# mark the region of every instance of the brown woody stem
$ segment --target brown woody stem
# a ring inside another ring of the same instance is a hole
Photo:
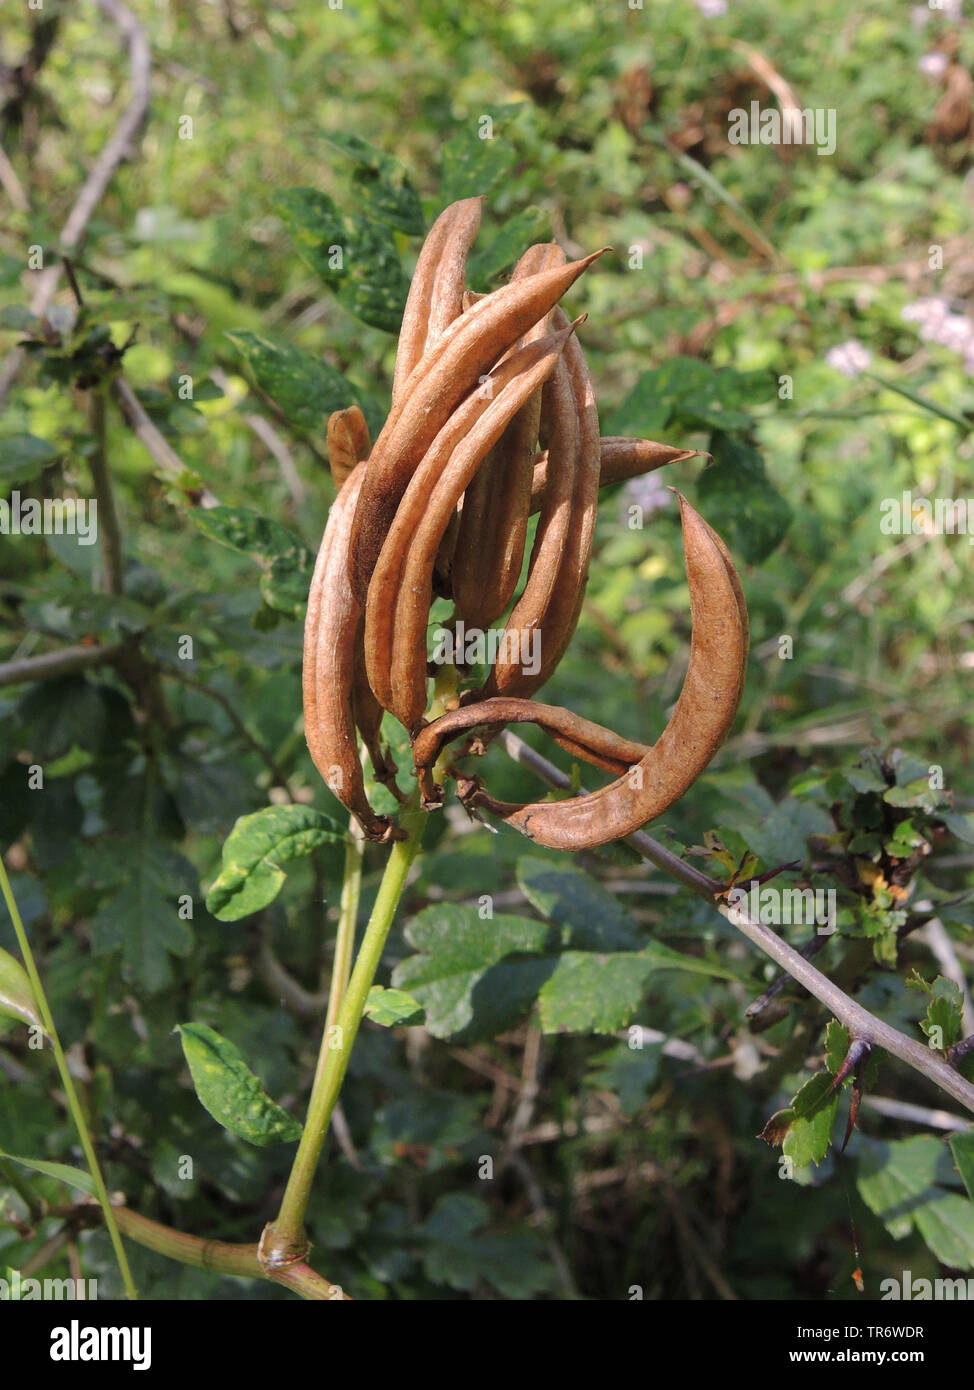
[[[717,897],[726,886],[694,868],[640,830],[625,838],[644,858],[712,904],[732,924],[830,1010],[856,1039],[881,1047],[934,1082],[965,1107],[974,1113],[974,1087],[938,1053],[910,1038],[864,1009],[765,925],[754,920],[748,913],[718,902]],[[508,730],[496,740],[510,756],[556,788],[572,790],[568,777]]]

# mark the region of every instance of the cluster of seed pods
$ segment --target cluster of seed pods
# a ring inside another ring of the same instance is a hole
[[[359,734],[378,777],[399,797],[395,769],[379,738],[383,711],[390,711],[407,730],[424,804],[432,807],[443,799],[432,770],[447,744],[465,737],[464,752],[482,751],[488,739],[509,723],[534,722],[574,756],[616,775],[616,781],[589,795],[517,806],[492,799],[479,778],[456,775],[464,802],[499,816],[541,845],[576,850],[608,843],[658,816],[688,789],[726,738],[740,699],[747,653],[748,619],[740,583],[727,547],[679,493],[693,626],[688,672],[673,715],[654,745],[637,744],[572,713],[531,698],[558,666],[579,620],[590,558],[599,488],[692,456],[693,452],[645,440],[600,436],[594,391],[576,330],[557,302],[602,251],[570,263],[554,243],[531,246],[520,259],[508,284],[486,296],[465,289],[466,257],[480,224],[480,197],[451,204],[433,224],[418,259],[400,332],[390,413],[373,447],[357,406],[330,416],[327,433],[330,463],[339,492],[328,519],[311,585],[305,631],[303,686],[306,736],[316,767],[371,840],[397,838],[395,820],[376,813],[368,801],[358,749]],[[453,709],[427,722],[428,629],[435,598],[447,597],[467,629],[485,630],[503,618],[505,638],[483,687],[463,692]],[[517,597],[531,514],[539,513],[524,587]],[[528,668],[520,658],[529,647],[541,655]]]

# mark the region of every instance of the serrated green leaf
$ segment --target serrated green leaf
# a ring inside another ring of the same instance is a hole
[[[636,946],[639,942],[639,930],[615,897],[604,889],[596,880],[579,868],[530,855],[519,857],[517,864],[517,883],[527,899],[535,909],[561,927],[563,943],[576,948],[607,951]]]
[[[547,1033],[566,1031],[577,1032],[612,1033],[627,1024],[640,1004],[654,967],[651,961],[637,953],[602,954],[593,952],[564,951],[558,959],[553,972],[541,989],[539,1000],[542,1029]]]
[[[88,1173],[70,1166],[55,1162],[22,1157],[0,1150],[0,1157],[22,1165],[42,1175],[64,1183],[92,1197],[97,1195],[94,1181]]]
[[[384,1027],[417,1025],[424,1021],[424,1012],[422,1007],[412,995],[400,990],[373,985],[367,997],[364,1012],[374,1022]]]
[[[343,375],[318,357],[290,343],[278,343],[245,329],[225,333],[243,355],[259,388],[278,405],[286,417],[301,429],[323,437],[328,414],[358,403],[358,394]]]
[[[314,566],[314,555],[298,536],[277,522],[249,508],[218,507],[195,510],[192,514],[195,523],[204,534],[221,544],[247,555],[259,565],[262,571],[260,587],[263,600],[270,608],[293,617],[302,617],[305,611],[309,585]]]
[[[439,904],[426,908],[408,923],[404,936],[418,953],[401,962],[393,971],[393,985],[407,989],[426,1010],[426,1027],[433,1036],[474,1041],[493,1037],[516,1024],[526,1013],[555,964],[544,956],[546,948],[557,943],[557,934],[549,924],[505,914],[482,920],[474,907],[462,904]]]
[[[21,1020],[46,1032],[41,1019],[27,972],[17,959],[0,947],[0,1014]]]
[[[820,1164],[824,1161],[831,1141],[831,1136],[839,1100],[839,1091],[829,1094],[833,1078],[827,1073],[816,1073],[797,1093],[791,1105],[793,1117],[782,1145],[782,1153],[791,1158],[796,1166],[802,1167],[812,1163]]]
[[[59,451],[52,443],[31,434],[23,433],[0,437],[0,482],[9,485],[29,482],[40,476],[44,467],[58,457]]]
[[[951,1136],[948,1142],[957,1168],[963,1181],[969,1197],[974,1201],[974,1130],[968,1130]]]
[[[261,1147],[299,1140],[302,1130],[300,1123],[266,1094],[259,1080],[247,1066],[237,1047],[210,1027],[200,1024],[182,1024],[177,1027],[199,1102],[222,1126],[250,1143]]]
[[[343,307],[366,323],[392,333],[397,332],[400,326],[408,288],[391,229],[366,217],[355,214],[342,214],[328,195],[309,188],[298,188],[279,193],[273,200],[275,208],[284,222],[300,255],[333,291]]]
[[[97,955],[119,951],[126,971],[146,992],[154,993],[170,983],[172,976],[169,955],[186,956],[193,947],[192,923],[181,915],[179,897],[191,895],[197,883],[191,863],[163,843],[148,836],[114,837],[99,862],[107,867],[110,894],[87,923],[93,950]]]
[[[838,1020],[832,1019],[827,1026],[826,1035],[826,1064],[829,1071],[833,1076],[837,1075],[848,1053],[851,1040],[848,1028]]]
[[[922,1031],[932,1040],[932,1044],[938,1051],[944,1051],[962,1036],[962,1018],[963,1002],[960,989],[954,981],[939,975],[928,989],[930,1000],[925,1017],[920,1024]]]
[[[449,1193],[438,1199],[430,1215],[418,1232],[424,1247],[424,1272],[433,1283],[468,1292],[485,1281],[508,1299],[528,1299],[535,1293],[552,1287],[554,1273],[543,1242],[535,1232],[494,1234],[482,1231],[489,1213],[485,1202],[466,1193]]]
[[[796,1167],[804,1167],[811,1163],[821,1164],[827,1155],[839,1099],[839,1091],[829,1094],[834,1079],[828,1072],[820,1072],[812,1076],[795,1095],[790,1106],[775,1113],[766,1124],[760,1137],[772,1146],[781,1145],[783,1154],[791,1158]]]
[[[286,877],[282,865],[308,854],[319,845],[336,842],[345,838],[341,827],[318,811],[303,805],[269,806],[238,819],[223,846],[221,871],[206,896],[206,908],[220,921],[234,921],[262,909],[275,898]]]

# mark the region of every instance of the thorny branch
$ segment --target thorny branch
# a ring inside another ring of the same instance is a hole
[[[933,1050],[915,1041],[864,1009],[765,925],[754,920],[746,911],[719,903],[717,896],[725,886],[694,868],[665,847],[641,831],[625,838],[643,857],[715,907],[717,911],[831,1011],[848,1029],[853,1038],[882,1048],[935,1083],[965,1107],[974,1113],[974,1086]],[[569,778],[510,731],[503,731],[496,740],[508,755],[557,789],[572,789]]]

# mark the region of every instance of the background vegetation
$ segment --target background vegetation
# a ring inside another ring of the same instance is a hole
[[[737,729],[704,779],[652,832],[724,878],[750,849],[757,872],[796,862],[787,880],[840,890],[840,927],[817,961],[870,1009],[919,1039],[928,999],[904,981],[971,973],[973,605],[969,538],[881,533],[883,498],[971,496],[972,349],[971,29],[956,5],[839,4],[647,0],[645,8],[521,0],[491,5],[130,0],[152,52],[151,114],[71,255],[83,312],[64,277],[45,315],[31,316],[31,247],[55,264],[64,219],[130,95],[128,55],[110,8],[45,1],[42,12],[7,6],[0,21],[1,349],[24,353],[0,423],[0,484],[25,496],[93,495],[107,464],[124,544],[124,592],[106,592],[103,551],[62,537],[4,536],[0,545],[0,658],[7,663],[78,645],[110,649],[112,659],[25,683],[0,670],[0,842],[112,1188],[135,1210],[197,1235],[251,1241],[276,1208],[292,1146],[256,1147],[218,1127],[195,1097],[174,1026],[206,1023],[236,1045],[272,1096],[300,1117],[311,1078],[341,881],[340,845],[295,861],[273,902],[233,923],[204,906],[236,818],[287,800],[340,814],[310,763],[301,728],[300,650],[307,571],[334,494],[323,451],[325,414],[357,398],[376,432],[387,407],[400,299],[423,230],[450,197],[489,193],[471,280],[489,289],[529,241],[554,236],[571,252],[614,246],[572,293],[608,433],[634,433],[712,452],[666,472],[726,538],[740,563],[752,621],[752,660]],[[882,1278],[974,1271],[974,1226],[935,1086],[895,1062],[881,1064],[844,1156],[826,1150],[833,1119],[841,1139],[847,1099],[792,1142],[792,1179],[757,1133],[827,1061],[825,1010],[790,987],[750,1026],[744,1010],[776,973],[726,922],[622,848],[571,863],[448,812],[436,818],[384,969],[424,1005],[426,1025],[364,1028],[309,1217],[317,1266],[356,1298],[610,1298],[876,1298]],[[685,670],[690,615],[675,508],[656,478],[603,498],[586,606],[575,642],[544,696],[637,738],[661,728]],[[118,1281],[106,1235],[64,1186],[7,1161],[0,1171],[0,1265]],[[0,1150],[77,1162],[53,1066],[13,1017],[0,1021]],[[777,103],[784,81],[802,106],[836,110],[837,151],[727,143],[730,110]],[[136,1282],[150,1297],[289,1298],[270,1285],[215,1277],[130,1246]],[[544,994],[546,950],[609,955],[573,1000]],[[371,281],[328,276],[333,216],[344,238],[376,236]],[[488,771],[495,794],[531,799],[538,781],[493,749]],[[120,367],[142,410],[141,438],[103,382]],[[950,1041],[974,1030],[961,993],[941,984]],[[868,371],[846,376],[827,354],[852,339],[870,355]],[[650,940],[693,959],[674,969],[639,954]],[[205,488],[238,514],[220,523],[194,504]],[[910,307],[945,300],[954,336]],[[385,853],[369,848],[363,914]],[[146,450],[146,417],[173,451]],[[494,930],[477,916],[481,894],[493,895]],[[929,792],[932,765],[953,801]]]

